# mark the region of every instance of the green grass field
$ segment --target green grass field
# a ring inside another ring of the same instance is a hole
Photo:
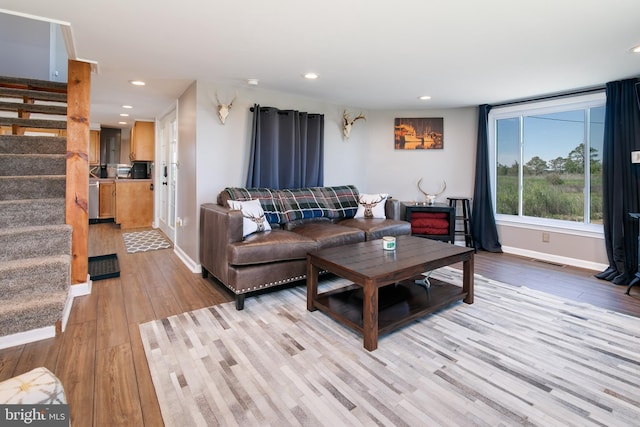
[[[524,175],[523,205],[523,215],[534,217],[584,222],[584,180],[583,175],[557,174],[543,174],[539,175]],[[518,177],[502,175],[497,177],[497,194],[496,199],[497,213],[503,214],[518,215]],[[601,175],[592,176],[591,189],[591,223],[602,223],[602,180]]]

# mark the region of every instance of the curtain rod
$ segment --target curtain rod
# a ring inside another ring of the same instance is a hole
[[[269,109],[273,109],[277,110],[277,114],[282,115],[287,115],[292,112],[296,112],[298,110],[281,110],[274,107],[260,107],[261,112],[262,111],[266,111]],[[306,113],[308,117],[312,119],[317,118],[317,117],[322,115],[322,113]],[[249,108],[250,112],[254,112],[255,111],[255,107],[251,107]],[[306,112],[301,112],[304,113]]]
[[[496,104],[490,106],[493,108],[520,104],[553,99],[561,98],[571,96],[582,95],[592,93],[600,92],[605,90],[607,88],[604,86],[593,87],[593,88],[576,91],[557,94],[553,95],[549,95],[532,98],[524,99]]]

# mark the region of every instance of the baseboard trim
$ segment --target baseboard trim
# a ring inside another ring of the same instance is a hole
[[[540,260],[565,265],[597,271],[602,271],[609,267],[608,265],[584,260],[561,256],[518,248],[505,246],[502,247],[503,252],[507,253]]]
[[[192,273],[202,273],[201,264],[197,263],[186,254],[179,246],[174,244],[174,252],[178,257]]]
[[[70,289],[70,293],[72,297],[82,296],[91,294],[92,288],[92,282],[89,275],[87,277],[87,282],[73,285],[71,285]]]
[[[87,275],[87,282],[78,284],[75,284],[70,286],[68,295],[63,312],[62,321],[62,332],[65,331],[68,319],[69,318],[75,297],[87,295],[91,294],[92,286],[92,282],[89,275]]]
[[[52,338],[56,336],[55,325],[41,328],[0,337],[0,349],[4,349],[46,339]]]

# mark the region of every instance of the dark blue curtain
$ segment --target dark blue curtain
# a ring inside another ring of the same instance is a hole
[[[324,114],[313,114],[291,110],[281,110],[271,107],[261,107],[255,104],[253,108],[252,142],[246,188],[264,187],[278,189],[323,186],[324,121]]]
[[[597,278],[608,280],[615,284],[626,285],[632,280],[637,269],[638,251],[638,221],[630,217],[628,213],[640,213],[639,190],[640,165],[631,164],[631,152],[640,150],[640,109],[638,103],[638,79],[630,79],[622,81],[610,82],[606,84],[606,106],[603,149],[603,215],[605,243],[609,265],[606,270],[596,275]]]
[[[475,241],[476,248],[492,252],[502,253],[501,245],[499,241],[495,220],[491,195],[491,188],[490,177],[488,129],[488,114],[491,109],[490,105],[483,104],[479,106],[479,115],[476,159],[475,182],[472,211],[472,235]]]

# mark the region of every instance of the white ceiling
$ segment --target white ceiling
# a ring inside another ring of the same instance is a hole
[[[68,0],[0,0],[0,8],[71,23],[78,58],[96,61],[100,72],[92,77],[92,122],[116,123],[123,104],[133,104],[132,117],[145,120],[158,116],[195,80],[215,81],[224,89],[243,87],[249,77],[259,79],[261,88],[292,93],[355,109],[409,110],[458,107],[501,102],[600,86],[609,81],[640,76],[640,54],[630,54],[630,49],[640,43],[640,0],[398,0],[389,3],[360,0],[322,0],[315,3],[296,0],[187,0],[164,2],[153,0],[94,0],[81,2]],[[307,71],[316,71],[321,78],[308,82],[300,76]],[[148,84],[141,89],[127,84],[130,79],[144,79]],[[418,101],[419,95],[431,95],[431,101]]]

